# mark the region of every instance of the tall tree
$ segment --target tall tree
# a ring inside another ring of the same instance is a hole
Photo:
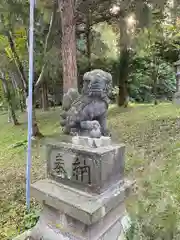
[[[47,111],[49,106],[48,103],[48,86],[47,81],[44,81],[42,85],[42,107],[43,111]]]
[[[17,119],[15,111],[12,97],[8,82],[8,80],[6,78],[4,73],[2,71],[1,74],[0,78],[3,84],[4,91],[5,95],[8,105],[8,113],[13,122],[14,125],[19,125],[19,123]]]
[[[91,14],[91,10],[89,8],[88,10],[86,24],[86,47],[88,63],[88,69],[91,70],[91,43],[92,45],[91,40],[91,30],[92,32],[91,25],[91,18],[92,18]]]
[[[69,88],[77,88],[77,75],[76,46],[76,30],[75,9],[75,0],[59,0],[59,5],[61,20],[62,37],[61,42],[62,61],[63,67],[63,88],[65,94],[67,92]]]
[[[119,63],[119,88],[118,105],[120,106],[124,106],[126,107],[128,103],[128,96],[127,85],[129,70],[129,54],[128,45],[129,37],[127,31],[126,11],[122,11],[120,14],[119,20],[120,30],[120,39],[119,46],[120,50],[119,52],[120,56]]]
[[[18,46],[16,43],[17,38],[18,40],[19,34],[17,37],[15,33],[17,29],[26,28],[28,24],[28,16],[29,15],[25,14],[27,9],[29,8],[28,4],[27,4],[22,1],[15,1],[9,0],[8,2],[4,1],[0,4],[4,8],[0,15],[0,21],[1,19],[0,28],[1,32],[6,39],[8,43],[5,51],[3,51],[6,56],[11,62],[13,61],[15,65],[21,81],[20,87],[26,96],[27,99],[28,95],[28,86],[27,69],[25,69],[25,64],[28,60],[23,58],[28,55],[28,44],[25,45],[25,52],[21,58],[20,56]],[[34,84],[33,93],[34,104],[33,109],[33,132],[32,130],[34,136],[42,136],[39,130],[38,125],[36,120],[35,109],[36,95],[37,91],[42,84],[44,80],[44,75],[47,64],[47,53],[51,47],[49,45],[51,35],[56,14],[57,10],[57,3],[58,2],[54,1],[53,8],[51,8],[51,16],[49,24],[44,24],[46,29],[41,33],[41,39],[40,41],[43,49],[42,51],[40,64],[41,64],[40,74]],[[42,20],[42,15],[40,10],[36,8],[35,13],[36,19],[39,15]],[[35,31],[37,30],[37,26],[42,25],[35,22]],[[28,43],[28,39],[27,35],[22,38]],[[10,11],[14,13],[13,9],[17,9],[16,10],[15,14],[9,14]],[[43,38],[45,35],[45,40],[43,44]],[[35,56],[35,61],[37,61],[37,56]],[[35,48],[37,47],[35,43]],[[35,71],[36,73],[36,68]]]

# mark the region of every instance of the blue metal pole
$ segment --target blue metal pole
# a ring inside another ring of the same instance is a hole
[[[26,201],[28,211],[30,208],[30,192],[31,174],[31,162],[32,154],[31,150],[32,144],[31,140],[32,132],[32,112],[33,92],[33,51],[34,31],[34,10],[35,0],[30,0],[30,20],[29,39],[29,79],[28,98],[28,142],[27,156],[26,175]]]

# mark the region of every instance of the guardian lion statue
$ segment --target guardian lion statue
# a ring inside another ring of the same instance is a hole
[[[102,136],[106,136],[110,134],[107,128],[107,113],[108,107],[112,93],[112,77],[110,73],[104,71],[99,69],[96,69],[91,71],[84,74],[83,79],[83,87],[81,96],[75,89],[71,89],[64,95],[62,107],[63,111],[61,115],[62,119],[61,120],[61,125],[64,129],[64,133],[68,134],[77,135],[87,135],[93,138],[98,138]]]

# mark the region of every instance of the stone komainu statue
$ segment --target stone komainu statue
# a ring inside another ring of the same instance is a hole
[[[64,95],[62,107],[63,111],[61,115],[62,119],[61,121],[61,125],[64,129],[64,133],[69,134],[88,135],[92,137],[99,137],[108,135],[107,124],[106,126],[107,116],[107,111],[111,96],[112,92],[112,78],[111,74],[100,69],[96,69],[91,71],[84,74],[83,81],[83,87],[81,96],[75,89],[71,89]]]

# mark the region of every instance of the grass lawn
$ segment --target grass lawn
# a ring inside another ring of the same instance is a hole
[[[157,106],[147,105],[134,105],[126,109],[122,109],[112,106],[109,111],[109,126],[113,134],[116,141],[125,143],[127,147],[126,154],[126,176],[130,178],[136,179],[137,183],[133,194],[127,203],[127,207],[132,217],[133,222],[134,238],[129,238],[132,240],[170,240],[175,239],[180,240],[180,154],[180,110],[171,104],[161,104]],[[26,155],[26,144],[15,147],[13,145],[26,139],[27,129],[27,124],[26,115],[20,115],[19,119],[22,125],[14,127],[9,123],[7,123],[7,114],[1,114],[0,117],[0,239],[4,240],[8,239],[34,224],[34,212],[26,216],[25,199],[25,177]],[[41,130],[44,135],[60,134],[59,119],[59,114],[60,110],[58,109],[47,112],[38,112],[38,118]],[[32,165],[32,181],[43,177],[45,173],[45,162],[43,162],[41,145],[40,141],[39,143],[34,143]],[[32,200],[32,209],[35,209],[35,202]]]

